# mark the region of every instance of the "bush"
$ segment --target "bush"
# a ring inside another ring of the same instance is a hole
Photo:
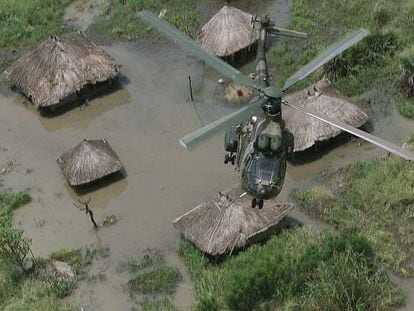
[[[148,249],[142,257],[130,257],[120,265],[121,270],[127,269],[130,274],[130,278],[128,282],[128,288],[130,296],[135,299],[141,300],[140,304],[141,310],[175,310],[175,306],[171,301],[170,296],[175,290],[180,277],[179,271],[174,267],[167,265],[164,256],[157,250]]]
[[[0,258],[20,267],[23,270],[25,270],[25,260],[30,251],[31,240],[23,236],[24,232],[21,230],[13,227],[12,222],[12,210],[30,201],[30,198],[28,194],[21,192],[16,193],[2,192],[0,194]]]
[[[136,274],[130,279],[128,283],[131,293],[148,294],[170,294],[174,292],[179,277],[179,273],[176,268],[167,266],[160,266]]]
[[[402,52],[399,57],[401,70],[399,78],[399,84],[402,90],[407,97],[414,97],[414,47],[409,48],[411,49],[407,49]],[[412,116],[414,116],[414,106],[412,109]],[[410,104],[414,105],[413,103]]]
[[[336,81],[338,78],[357,74],[359,70],[369,66],[380,66],[386,57],[394,55],[400,47],[399,41],[395,33],[389,31],[386,33],[376,33],[368,35],[361,43],[356,46],[351,48],[335,58],[330,62],[324,66],[324,71],[328,78]]]

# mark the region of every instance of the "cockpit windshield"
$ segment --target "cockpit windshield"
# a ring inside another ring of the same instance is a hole
[[[279,178],[279,164],[280,160],[274,156],[267,156],[262,153],[257,153],[252,156],[248,170],[251,175],[257,178],[263,182],[271,182]]]

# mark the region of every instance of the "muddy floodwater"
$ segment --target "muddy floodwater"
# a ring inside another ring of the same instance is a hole
[[[120,262],[130,255],[138,255],[148,248],[162,249],[171,264],[179,268],[183,276],[174,299],[179,310],[188,310],[194,299],[191,281],[182,261],[175,255],[175,244],[179,236],[171,224],[172,220],[218,192],[237,184],[238,176],[232,167],[223,165],[224,153],[222,135],[218,134],[191,152],[184,151],[177,140],[206,123],[238,108],[206,95],[217,91],[216,78],[220,76],[205,69],[203,63],[184,54],[172,43],[149,40],[129,43],[116,43],[102,47],[122,65],[120,83],[111,93],[92,99],[86,104],[54,117],[41,116],[29,101],[20,95],[5,90],[0,96],[0,171],[5,168],[0,177],[0,183],[3,190],[8,187],[14,190],[28,190],[34,201],[15,212],[15,221],[32,239],[33,250],[37,256],[46,256],[58,248],[81,248],[87,245],[109,247],[112,255],[91,265],[92,273],[105,273],[107,281],[92,284],[83,281],[68,300],[88,310],[129,310],[132,303],[123,288],[129,277],[117,271]],[[96,221],[102,221],[105,214],[114,214],[120,219],[117,224],[95,231],[86,215],[73,206],[79,195],[68,186],[56,163],[56,159],[62,152],[85,139],[105,138],[117,152],[125,168],[126,177],[89,193]],[[306,165],[289,166],[285,187],[278,200],[288,200],[290,191],[303,183],[310,183],[325,170],[333,170],[354,160],[384,154],[379,149],[357,140],[338,145]],[[401,144],[413,128],[413,123],[400,117],[392,104],[385,102],[378,92],[366,93],[375,108],[371,112],[374,134]],[[289,18],[290,1],[270,1],[265,8],[258,8],[260,14],[267,9],[283,25]],[[203,119],[199,119],[192,103],[188,101],[188,75],[192,78],[198,109]],[[295,209],[291,216],[318,229],[320,224]],[[404,283],[404,290],[411,292],[414,286]]]

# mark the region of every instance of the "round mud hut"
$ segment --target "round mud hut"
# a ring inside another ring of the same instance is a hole
[[[121,170],[122,166],[118,156],[105,139],[97,140],[87,140],[85,139],[75,147],[64,152],[57,160],[57,162],[63,174],[71,186],[79,186],[91,183]]]
[[[14,86],[21,90],[33,103],[37,107],[44,108],[54,106],[61,103],[71,102],[77,99],[82,89],[87,86],[107,81],[116,77],[120,66],[116,61],[103,50],[86,37],[83,32],[76,32],[63,37],[51,36],[40,44],[38,47],[24,55],[8,68],[4,72],[4,77]]]
[[[202,48],[219,57],[225,57],[232,56],[236,53],[244,50],[255,43],[259,37],[259,33],[257,29],[253,28],[251,21],[253,16],[252,15],[234,7],[225,6],[215,14],[202,28],[197,38],[197,42]]]
[[[182,233],[184,237],[193,243],[202,251],[212,256],[219,256],[225,254],[231,254],[233,250],[242,248],[250,244],[262,240],[267,237],[277,229],[280,222],[289,212],[293,207],[292,203],[280,204],[273,201],[266,202],[266,206],[262,209],[255,209],[251,208],[251,197],[246,195],[240,199],[241,188],[236,187],[218,195],[210,200],[205,202],[173,221],[174,226]]]
[[[336,89],[331,84],[328,79],[323,79],[306,89],[295,93],[286,95],[285,99],[289,102],[295,105],[304,107],[308,110],[316,112],[329,118],[336,121],[340,121],[358,128],[364,125],[368,120],[368,116],[364,111],[345,97]],[[311,117],[303,114],[286,106],[283,109],[283,118],[287,129],[293,134],[294,140],[294,152],[299,152],[304,151],[318,143],[326,141],[337,136],[342,133],[342,130]]]

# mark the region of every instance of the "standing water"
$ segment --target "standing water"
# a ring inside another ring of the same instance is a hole
[[[0,167],[7,164],[10,169],[1,177],[0,187],[10,186],[14,190],[28,190],[33,198],[31,203],[15,212],[15,221],[33,241],[33,250],[37,256],[46,256],[58,248],[80,248],[91,244],[110,248],[112,256],[94,264],[91,270],[106,274],[108,281],[94,284],[82,283],[69,300],[74,303],[87,306],[88,310],[128,310],[131,304],[123,288],[128,276],[117,271],[119,263],[128,256],[141,254],[146,248],[157,248],[165,253],[168,261],[179,268],[184,278],[176,293],[175,302],[180,310],[187,310],[193,301],[191,280],[182,262],[175,253],[175,244],[179,236],[171,224],[172,220],[217,193],[236,184],[239,176],[231,167],[223,165],[224,149],[221,135],[216,135],[192,152],[184,151],[177,139],[202,126],[192,103],[188,101],[188,76],[192,77],[194,88],[197,92],[196,102],[209,122],[238,107],[214,104],[211,99],[201,96],[214,87],[217,75],[204,74],[204,65],[194,58],[187,56],[174,45],[168,42],[154,44],[151,40],[130,43],[117,43],[103,48],[122,64],[121,87],[108,95],[93,99],[88,104],[52,118],[40,116],[37,110],[22,96],[7,92],[0,95]],[[116,225],[95,231],[88,218],[72,205],[79,195],[67,185],[56,163],[56,159],[62,152],[84,139],[105,138],[117,152],[125,168],[127,177],[90,193],[93,211],[98,223],[107,214],[115,214],[120,220]],[[290,166],[284,190],[279,199],[286,200],[291,189],[299,183],[314,177],[327,168],[334,168],[356,159],[378,153],[371,145],[352,142],[342,145],[326,154],[323,158],[302,166]],[[387,117],[374,119],[375,133],[400,143],[408,127],[392,108]],[[290,14],[290,0],[264,1],[256,10],[260,14],[267,12],[280,26],[288,21]],[[256,7],[249,1],[238,1],[235,5],[254,14]],[[294,216],[310,223],[314,223],[298,212],[293,212]],[[221,7],[213,1],[210,8],[211,15]],[[391,131],[388,126],[389,122],[393,124]]]

